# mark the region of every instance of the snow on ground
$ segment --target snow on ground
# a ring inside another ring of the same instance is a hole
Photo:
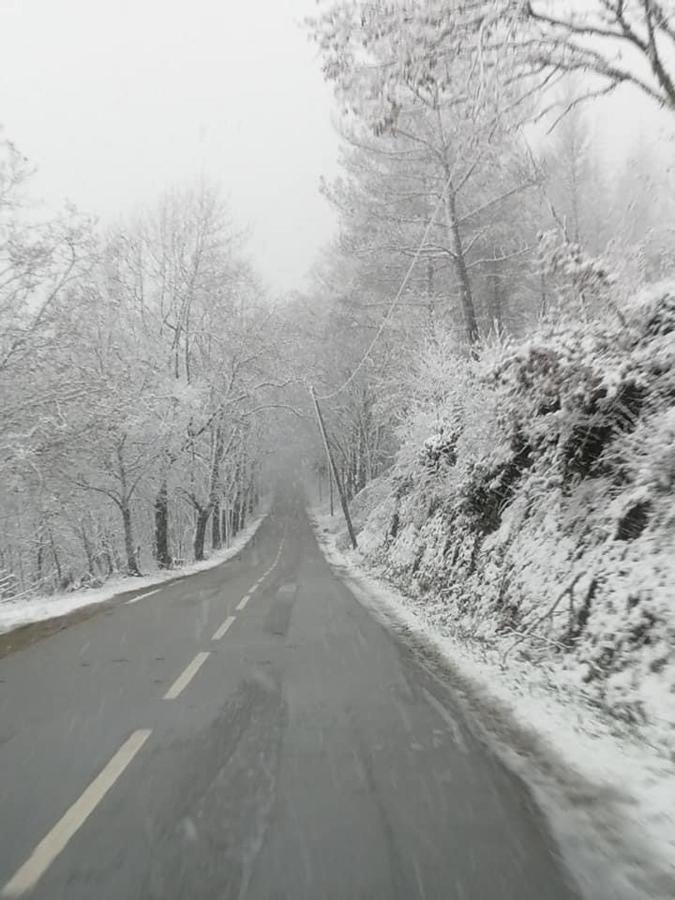
[[[556,674],[511,657],[506,668],[502,663],[503,649],[457,640],[424,612],[430,601],[409,596],[366,571],[366,562],[358,552],[338,550],[338,535],[343,529],[341,520],[316,510],[313,518],[319,540],[327,559],[362,602],[387,625],[421,646],[428,661],[435,657],[444,670],[443,682],[453,684],[454,693],[467,710],[467,723],[493,746],[504,762],[526,782],[547,815],[566,862],[589,900],[671,900],[675,895],[675,754],[668,755],[638,734],[617,733],[617,723],[553,680]]]
[[[229,547],[216,552],[207,560],[168,570],[157,570],[147,575],[140,577],[119,576],[111,579],[99,588],[13,601],[0,601],[0,634],[5,633],[24,625],[62,616],[83,607],[102,603],[121,593],[151,588],[166,581],[194,574],[221,565],[239,552],[254,536],[268,513],[264,512],[252,520],[248,526],[238,534]]]

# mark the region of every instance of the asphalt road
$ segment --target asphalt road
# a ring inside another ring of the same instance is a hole
[[[137,596],[127,595],[108,608],[0,659],[0,897],[33,897],[48,900],[187,900],[243,898],[250,900],[415,900],[569,900],[575,896],[541,816],[526,790],[471,732],[448,687],[430,674],[413,649],[373,618],[325,563],[299,500],[279,503],[242,554],[224,565]]]

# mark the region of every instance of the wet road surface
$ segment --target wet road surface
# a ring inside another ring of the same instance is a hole
[[[34,897],[43,900],[230,900],[343,900],[570,900],[575,897],[542,817],[525,788],[472,733],[450,691],[426,670],[414,651],[364,609],[324,561],[301,502],[278,503],[247,548],[223,565],[158,588],[127,596],[96,614],[0,659],[0,897]]]

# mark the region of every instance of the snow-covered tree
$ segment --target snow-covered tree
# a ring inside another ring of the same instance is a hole
[[[393,3],[384,7],[354,1],[335,4],[313,23],[314,35],[323,55],[325,76],[333,83],[347,119],[354,122],[355,139],[363,145],[370,133],[381,139],[379,148],[369,141],[370,154],[381,153],[380,177],[388,175],[397,188],[380,193],[380,218],[388,217],[393,232],[404,223],[417,223],[418,241],[431,221],[425,256],[449,261],[453,272],[453,290],[460,302],[468,342],[473,343],[480,337],[472,270],[489,261],[498,262],[523,251],[523,246],[502,254],[488,238],[492,212],[534,185],[535,175],[512,130],[519,119],[520,98],[490,74],[479,78],[480,49],[475,41],[461,41],[453,21],[444,32],[425,9],[420,15],[413,5]],[[410,236],[403,246],[412,255]]]

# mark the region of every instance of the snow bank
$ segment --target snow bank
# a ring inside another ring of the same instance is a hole
[[[23,625],[54,618],[60,617],[83,607],[102,603],[121,593],[151,588],[169,580],[197,573],[220,565],[232,558],[251,540],[268,514],[265,512],[251,520],[249,525],[237,535],[229,547],[213,553],[209,559],[182,567],[169,570],[157,570],[151,574],[140,577],[122,576],[108,580],[101,588],[75,591],[67,594],[59,594],[18,601],[7,600],[0,602],[0,634],[8,632]]]

